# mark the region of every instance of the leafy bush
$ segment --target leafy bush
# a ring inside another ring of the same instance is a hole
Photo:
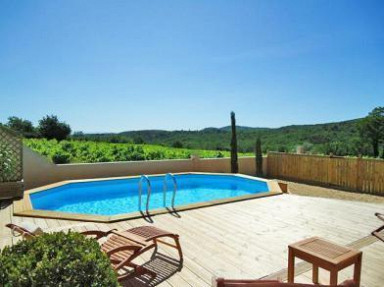
[[[8,144],[4,143],[0,145],[0,182],[13,181],[12,176],[15,169],[17,169],[17,163],[18,163],[15,156],[12,151],[11,147]]]
[[[108,286],[119,286],[117,280],[116,275],[110,265],[110,262],[106,255],[100,250],[99,244],[95,240],[86,238],[80,234],[71,232],[67,234],[60,232],[59,233],[45,234],[29,240],[23,240],[11,247],[6,247],[1,251],[0,258],[0,286],[8,287],[13,286],[44,286],[48,287],[52,286],[93,286],[97,287]]]
[[[172,147],[177,148],[183,148],[183,143],[180,141],[179,140],[175,141],[172,145]]]
[[[60,144],[61,148],[65,151],[68,152],[72,152],[73,148],[74,148],[72,142],[64,140],[65,141],[61,141]]]
[[[59,150],[57,150],[52,154],[51,158],[53,162],[53,163],[58,164],[62,164],[69,163],[70,161],[71,155],[69,153]]]
[[[216,156],[216,158],[223,158],[224,156],[222,152],[218,152]]]

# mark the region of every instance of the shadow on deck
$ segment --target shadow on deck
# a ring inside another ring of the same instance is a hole
[[[157,274],[155,278],[151,278],[151,277],[147,275],[143,275],[136,277],[131,278],[126,280],[121,283],[123,287],[132,287],[130,286],[141,287],[147,286],[149,287],[156,286],[165,281],[178,272],[181,271],[182,267],[183,267],[181,262],[159,252],[155,252],[152,256],[150,260],[143,265],[143,266]]]

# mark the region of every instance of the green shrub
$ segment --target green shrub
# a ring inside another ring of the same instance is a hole
[[[223,158],[224,156],[222,152],[218,152],[216,156],[216,158]]]
[[[0,182],[12,181],[14,172],[18,167],[18,161],[14,154],[14,152],[12,152],[12,147],[5,142],[5,143],[1,144],[0,142]]]
[[[62,149],[63,150],[67,152],[71,152],[74,148],[72,142],[68,141],[64,141],[60,142],[60,145]]]
[[[177,148],[183,148],[183,143],[180,141],[179,140],[175,141],[172,145],[172,147]]]
[[[56,164],[65,164],[70,162],[71,155],[65,151],[57,150],[51,156],[52,162]]]
[[[106,255],[100,249],[99,244],[95,240],[85,238],[82,234],[70,232],[66,234],[62,232],[45,234],[29,240],[23,240],[11,247],[5,247],[0,254],[0,286],[9,287],[18,286],[22,287],[33,286],[43,286],[47,287],[66,286],[76,287],[89,286],[99,287],[106,286],[119,286],[115,273],[111,267],[110,262]]]

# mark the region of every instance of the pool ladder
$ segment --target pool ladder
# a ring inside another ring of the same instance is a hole
[[[142,192],[143,182],[144,180],[147,184],[147,196],[146,209],[146,213],[148,217],[149,215],[149,204],[151,193],[151,184],[149,179],[147,175],[141,175],[139,182],[139,210],[141,213],[142,209],[141,207],[142,203]]]
[[[171,173],[167,173],[164,178],[163,185],[163,204],[165,208],[166,206],[166,195],[168,186],[167,183],[167,179],[170,178],[172,179],[173,185],[173,192],[171,204],[172,209],[174,209],[176,193],[177,191],[177,184],[176,177]]]

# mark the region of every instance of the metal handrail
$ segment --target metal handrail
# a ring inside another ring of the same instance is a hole
[[[164,178],[163,187],[163,204],[165,208],[166,206],[166,200],[167,182],[167,178],[170,177],[172,178],[173,182],[173,192],[172,201],[172,205],[171,205],[174,210],[174,208],[175,200],[177,188],[177,184],[176,177],[171,173],[167,173]]]
[[[139,182],[139,211],[141,211],[142,193],[142,183],[144,179],[147,183],[147,195],[146,210],[147,216],[149,213],[149,204],[151,193],[151,183],[147,175],[141,175]]]

